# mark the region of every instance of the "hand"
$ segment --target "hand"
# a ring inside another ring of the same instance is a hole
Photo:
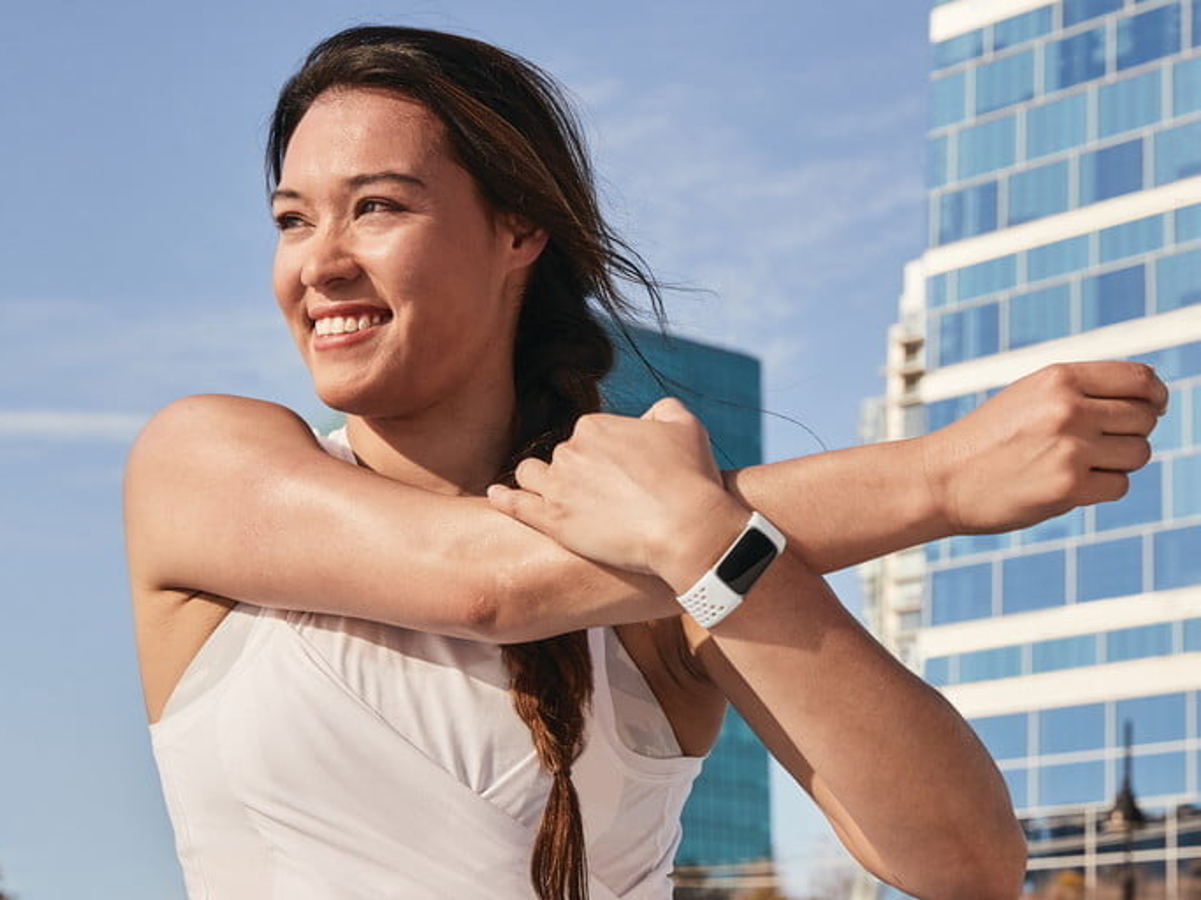
[[[590,415],[580,418],[570,439],[556,447],[550,464],[532,458],[522,461],[515,473],[519,491],[492,484],[487,496],[494,507],[549,536],[572,551],[600,563],[637,572],[658,575],[680,593],[700,577],[744,526],[748,512],[725,491],[702,424],[677,400],[669,398],[657,402],[639,419],[608,415]]]
[[[1146,464],[1152,452],[1147,438],[1167,406],[1168,391],[1149,366],[1126,362],[1087,362],[1051,365],[1016,382],[971,413],[947,427],[922,438],[927,479],[935,502],[952,533],[998,532],[1028,526],[1081,505],[1120,499],[1127,491],[1129,474]]]

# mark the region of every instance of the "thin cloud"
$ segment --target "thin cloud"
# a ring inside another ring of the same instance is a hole
[[[95,440],[124,442],[131,440],[146,422],[148,415],[116,412],[91,412],[60,410],[0,410],[0,438],[11,438],[58,441]]]

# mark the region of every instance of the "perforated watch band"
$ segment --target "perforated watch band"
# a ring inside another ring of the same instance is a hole
[[[786,543],[784,535],[769,521],[758,512],[753,512],[742,531],[714,566],[709,570],[685,593],[678,596],[677,600],[688,614],[702,627],[710,628],[719,623],[737,607],[769,565],[784,549]]]

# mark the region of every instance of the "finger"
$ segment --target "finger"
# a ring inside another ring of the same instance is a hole
[[[549,475],[549,466],[546,462],[530,456],[519,463],[514,472],[515,479],[520,488],[539,494],[544,494]]]
[[[1078,506],[1118,500],[1125,496],[1129,488],[1129,477],[1125,473],[1100,470],[1093,470],[1084,481],[1080,495],[1076,498]]]
[[[538,495],[523,490],[515,489],[499,484],[492,484],[487,489],[486,495],[491,507],[529,526],[541,531],[545,516],[545,501]]]
[[[1075,381],[1079,390],[1087,396],[1101,398],[1122,398],[1147,401],[1159,412],[1166,410],[1168,399],[1168,390],[1151,367],[1141,363],[1121,361],[1106,361],[1070,364],[1066,366],[1068,376]]]
[[[646,410],[641,418],[654,421],[667,422],[690,422],[696,418],[679,399],[672,397],[666,397],[659,400]]]
[[[1102,434],[1146,436],[1153,430],[1159,420],[1159,410],[1149,402],[1136,400],[1121,400],[1102,398],[1089,398],[1087,402],[1095,422]]]
[[[1104,436],[1098,443],[1095,454],[1091,462],[1091,468],[1126,473],[1132,472],[1143,467],[1149,460],[1152,452],[1149,442],[1143,437],[1119,435]]]

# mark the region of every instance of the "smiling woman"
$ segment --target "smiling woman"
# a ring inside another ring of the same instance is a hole
[[[1022,876],[1024,847],[1000,775],[961,717],[865,634],[816,574],[951,532],[1017,528],[1083,503],[1118,497],[1147,457],[1147,438],[1167,395],[1145,366],[1100,363],[1057,367],[1024,379],[949,428],[918,440],[849,450],[721,474],[701,425],[676,400],[660,402],[639,419],[600,415],[598,385],[614,355],[601,315],[622,321],[621,279],[659,293],[642,262],[600,218],[583,143],[553,83],[533,66],[488,44],[436,32],[370,26],[340,33],[316,48],[279,97],[268,150],[277,238],[275,296],[323,400],[347,413],[347,428],[317,439],[295,415],[275,405],[232,397],[188,397],[159,413],[136,442],[126,480],[128,548],[140,660],[155,752],[189,890],[194,898],[528,897],[666,898],[683,801],[732,701],[867,868],[917,897],[1011,899]]]

